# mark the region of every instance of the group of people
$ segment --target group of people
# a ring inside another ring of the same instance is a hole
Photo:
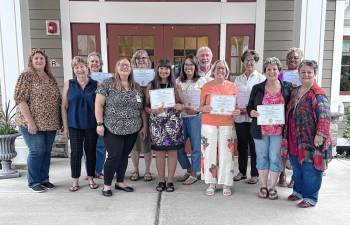
[[[17,106],[16,121],[29,149],[28,164],[28,185],[34,192],[41,192],[55,187],[49,180],[50,154],[57,130],[63,129],[63,134],[70,141],[71,155],[70,159],[72,182],[69,190],[75,192],[79,190],[79,180],[81,173],[82,156],[84,152],[88,185],[92,190],[100,187],[94,182],[95,177],[105,179],[101,194],[108,197],[113,196],[112,181],[116,177],[114,188],[128,192],[135,191],[124,180],[130,154],[132,159],[133,169],[130,180],[135,181],[140,179],[139,162],[141,151],[144,156],[146,166],[143,181],[149,181],[153,179],[150,169],[153,151],[155,155],[159,182],[156,187],[157,191],[173,192],[175,188],[174,176],[178,161],[186,173],[179,179],[186,185],[190,185],[201,179],[208,185],[204,193],[209,196],[216,194],[217,185],[222,185],[222,195],[227,196],[232,195],[233,182],[247,179],[248,154],[251,158],[249,185],[259,183],[258,197],[273,200],[278,199],[277,183],[286,184],[285,173],[286,161],[290,161],[293,171],[293,191],[287,200],[294,201],[300,200],[298,206],[304,208],[315,206],[317,202],[322,179],[322,172],[327,168],[327,157],[330,145],[330,109],[326,94],[315,81],[317,70],[317,63],[312,60],[302,60],[303,55],[301,49],[290,48],[286,56],[288,70],[283,70],[280,60],[275,57],[267,58],[263,65],[263,75],[255,69],[260,55],[254,50],[247,49],[240,58],[245,72],[237,77],[232,76],[225,60],[218,60],[212,64],[212,53],[209,47],[199,47],[196,56],[188,55],[183,61],[179,77],[174,77],[172,63],[167,59],[158,60],[154,73],[154,78],[148,85],[141,87],[134,79],[133,70],[138,69],[150,69],[152,64],[146,50],[137,50],[130,59],[122,58],[117,61],[114,73],[102,81],[97,81],[92,78],[91,73],[101,72],[102,62],[100,55],[94,51],[85,59],[76,55],[72,61],[73,78],[65,83],[61,95],[56,81],[50,69],[48,56],[43,49],[34,49],[29,57],[27,69],[19,76],[15,90],[15,99]],[[263,105],[283,105],[285,123],[275,124],[258,124],[260,114],[258,108]],[[172,88],[175,101],[173,107],[152,107],[152,91]],[[215,113],[213,103],[216,96],[233,97],[228,99],[235,99],[235,106],[226,113]],[[199,101],[197,106],[189,104],[188,95],[199,93]],[[239,171],[234,177],[234,156],[237,143]],[[184,146],[190,140],[191,155],[189,160]]]

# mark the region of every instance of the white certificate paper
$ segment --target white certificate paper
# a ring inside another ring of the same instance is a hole
[[[174,107],[175,105],[175,97],[174,88],[165,88],[163,89],[149,90],[150,98],[151,108],[154,109],[158,108],[162,106],[165,108]]]
[[[245,108],[248,104],[250,96],[250,91],[241,91],[243,92],[239,92],[239,94],[237,98],[237,106],[241,108]]]
[[[212,108],[211,113],[210,111],[211,114],[224,115],[232,115],[233,111],[235,110],[236,98],[235,96],[231,95],[212,95],[210,104]]]
[[[260,125],[276,125],[285,124],[285,117],[284,108],[284,104],[275,104],[271,105],[258,105],[257,108],[259,115],[257,118],[257,124]]]
[[[102,83],[104,80],[113,76],[114,75],[110,73],[96,72],[92,72],[90,76],[92,79],[97,81],[98,83]]]
[[[148,83],[152,81],[154,77],[154,70],[152,69],[133,69],[133,74],[135,82],[137,82],[140,86],[144,87],[148,85]]]
[[[290,82],[294,85],[298,86],[302,84],[301,83],[299,79],[299,75],[298,70],[287,70],[283,72],[283,80],[286,81]]]
[[[196,110],[199,109],[200,103],[200,97],[201,91],[199,90],[192,90],[190,91],[183,91],[184,103],[186,107],[191,107]]]

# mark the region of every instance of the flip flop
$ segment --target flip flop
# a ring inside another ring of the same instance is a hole
[[[256,184],[258,181],[258,177],[256,176],[251,177],[249,180],[246,181],[247,184]]]
[[[274,189],[270,188],[268,191],[269,194],[268,197],[270,200],[277,200],[278,198],[278,194],[276,189]]]
[[[196,177],[190,176],[183,182],[183,185],[191,185],[198,181],[198,179]]]
[[[264,198],[265,199],[269,197],[269,192],[267,188],[268,187],[261,187],[259,191],[258,196],[260,198]]]

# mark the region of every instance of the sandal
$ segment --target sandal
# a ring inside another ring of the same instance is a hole
[[[130,178],[131,181],[136,181],[140,179],[139,174],[138,172],[132,172]]]
[[[226,196],[231,196],[232,195],[231,188],[229,186],[225,186],[224,184],[223,189],[223,195]]]
[[[104,174],[102,173],[100,173],[96,175],[95,178],[100,179],[104,179]]]
[[[216,188],[215,184],[210,184],[208,188],[206,190],[206,195],[211,196],[213,196],[215,193]]]
[[[261,187],[258,194],[258,197],[262,198],[266,198],[265,199],[269,197],[269,192],[267,188],[265,187]]]
[[[72,184],[69,189],[70,192],[75,192],[79,190],[79,185],[77,184],[72,183]]]
[[[90,190],[91,189],[96,189],[100,186],[99,185],[93,182],[94,183],[89,183]]]
[[[186,172],[182,177],[178,179],[179,182],[183,182],[187,180],[191,175],[189,172]]]
[[[257,176],[253,176],[248,180],[245,182],[248,184],[256,184],[258,181],[258,177]]]
[[[288,185],[286,181],[286,177],[285,173],[281,172],[280,176],[279,177],[278,186],[283,187],[287,187]]]
[[[190,176],[183,182],[183,185],[191,185],[198,181],[198,179],[196,177]]]
[[[166,184],[166,188],[165,191],[168,192],[174,192],[175,188],[174,189],[174,184],[171,182],[170,182]]]
[[[147,182],[154,180],[153,179],[153,178],[150,172],[146,173],[144,175],[144,181]]]
[[[166,182],[159,182],[157,186],[156,185],[156,190],[159,192],[161,192],[165,190],[166,188]]]
[[[271,189],[268,190],[269,196],[268,197],[270,200],[274,200],[278,199],[278,194],[276,189],[269,188]]]
[[[239,181],[247,178],[248,177],[242,174],[243,173],[238,173],[234,178],[233,177],[234,181]]]

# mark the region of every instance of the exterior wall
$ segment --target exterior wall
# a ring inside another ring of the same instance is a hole
[[[264,47],[263,58],[270,57],[274,56],[279,58],[285,66],[286,51],[291,47],[293,47],[294,43],[293,36],[294,38],[294,0],[266,0],[265,17],[265,38]]]
[[[326,16],[325,26],[324,47],[323,66],[323,70],[318,72],[320,73],[322,72],[322,86],[325,90],[328,96],[331,96],[332,74],[333,57],[334,41],[335,17],[336,3],[336,1],[330,0],[329,0],[327,1]]]
[[[46,34],[45,21],[49,19],[55,19],[60,20],[60,0],[52,0],[48,1],[44,0],[29,0],[29,15],[30,21],[31,43],[31,48],[43,48],[48,55],[52,58],[56,60],[61,66],[52,69],[55,76],[60,87],[63,88],[63,63],[62,44],[62,40],[61,36],[47,36]]]

